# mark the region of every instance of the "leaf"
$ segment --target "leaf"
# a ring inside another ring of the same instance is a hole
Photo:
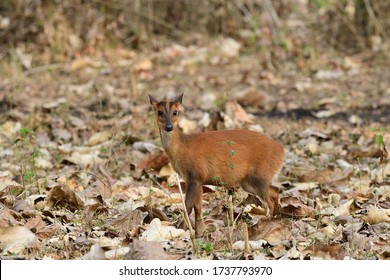
[[[46,198],[47,204],[50,208],[56,205],[62,205],[64,204],[70,206],[71,210],[73,210],[82,209],[84,206],[84,202],[80,195],[78,194],[73,190],[66,186],[55,186],[49,193]]]
[[[12,210],[6,209],[2,210],[0,210],[0,228],[2,228],[13,225],[16,223],[16,219],[14,218],[18,218],[19,214]]]
[[[254,122],[252,119],[244,109],[239,105],[237,101],[231,101],[226,104],[226,114],[236,121],[246,124],[253,124]]]
[[[341,216],[349,215],[350,213],[350,207],[354,201],[354,199],[352,199],[345,202],[338,207],[334,209],[334,210],[330,213],[336,217]]]
[[[89,252],[80,258],[82,260],[106,260],[106,256],[104,251],[98,244],[94,244],[91,248]]]
[[[143,170],[149,172],[154,171],[159,171],[161,168],[169,163],[169,160],[167,156],[164,152],[161,151],[155,154],[151,154],[149,153],[144,156],[141,161],[137,164],[135,177],[138,178],[141,176]]]
[[[114,249],[119,247],[121,242],[122,241],[118,238],[110,238],[103,236],[99,238],[99,245],[101,248]]]
[[[316,182],[309,182],[305,183],[293,183],[294,187],[286,192],[291,193],[293,193],[297,191],[306,191],[314,189],[319,187],[319,184]]]
[[[111,139],[112,137],[112,135],[110,131],[101,131],[103,132],[98,132],[94,134],[89,138],[88,143],[89,146],[93,146],[107,141]]]
[[[335,168],[334,170],[327,169],[323,169],[310,171],[300,176],[299,177],[299,181],[302,182],[317,182],[320,184],[327,184],[341,181],[345,180],[349,178],[353,175],[353,170],[352,168],[344,169],[339,168]],[[294,183],[294,185],[298,185],[296,184]]]
[[[0,228],[0,241],[2,245],[3,249],[2,255],[11,254],[18,254],[22,252],[25,248],[35,246],[38,242],[37,238],[36,238],[35,234],[25,227],[21,226],[9,226],[11,227]]]
[[[315,209],[304,204],[299,198],[295,197],[283,197],[280,202],[281,208],[281,214],[289,216],[302,218],[303,217],[308,217],[314,215],[315,211]]]
[[[29,216],[31,216],[35,214],[34,208],[28,203],[24,200],[23,200],[20,199],[15,201],[13,207],[16,212],[21,213],[24,215]]]
[[[277,245],[287,240],[289,240],[292,234],[289,229],[290,221],[286,219],[276,219],[272,220],[259,221],[256,225],[249,228],[249,240],[257,240],[262,239],[266,240],[269,244],[273,245]]]
[[[160,150],[154,143],[143,141],[137,141],[132,144],[132,146],[133,148],[139,151],[143,152],[147,152],[151,153],[156,152],[159,150]]]
[[[252,241],[252,240],[249,241],[249,245],[252,251],[253,250],[261,250],[267,242],[268,241],[263,240],[259,239],[261,240]],[[245,242],[241,240],[242,241],[238,241],[233,244],[233,249],[238,250],[239,250],[243,251],[245,246]]]
[[[193,132],[197,129],[198,125],[196,121],[191,120],[184,117],[181,117],[179,121],[179,126],[185,134],[189,134]]]
[[[178,229],[172,226],[163,226],[159,218],[154,218],[151,222],[148,229],[141,234],[140,239],[144,241],[165,241],[172,240],[177,238],[181,238],[188,237],[188,234],[182,229]]]
[[[231,38],[224,38],[219,42],[219,46],[221,54],[228,58],[234,58],[239,56],[239,52],[241,47],[241,44],[235,40]]]
[[[6,177],[0,177],[0,196],[2,196],[6,193],[10,191],[15,189],[20,190],[22,189],[22,186],[18,183],[17,182]]]
[[[254,87],[249,87],[242,90],[234,93],[233,98],[235,100],[241,105],[243,106],[247,106],[260,108],[264,108],[267,102],[268,104],[270,97],[266,92],[259,90]]]
[[[104,161],[103,159],[99,157],[99,151],[96,151],[88,153],[81,153],[78,151],[73,151],[71,155],[64,158],[67,161],[71,163],[79,165],[82,169],[87,169],[85,168],[90,167],[96,164],[103,163]]]
[[[20,61],[22,65],[23,65],[25,69],[30,69],[32,65],[32,61],[33,57],[31,54],[27,54],[20,48],[16,48],[16,50],[15,52],[17,57]]]
[[[70,65],[71,66],[67,67],[67,70],[71,72],[74,72],[86,67],[96,68],[101,67],[103,66],[102,62],[97,61],[92,59],[92,58],[83,56],[85,57],[79,57],[73,60]]]
[[[117,248],[110,250],[106,251],[105,254],[105,258],[109,260],[116,260],[121,259],[123,258],[125,254],[129,252],[129,247],[117,247]]]
[[[372,208],[371,210],[370,208],[363,219],[368,223],[371,224],[376,224],[384,222],[390,222],[390,216],[389,218],[390,213],[390,209],[384,209],[376,208]]]
[[[153,64],[151,60],[147,58],[143,58],[139,60],[134,64],[133,69],[138,72],[143,71],[147,71],[152,70],[153,66]]]
[[[302,253],[303,254],[309,254],[311,258],[312,259],[337,260],[342,260],[345,258],[346,252],[342,244],[333,244],[329,245],[317,244],[313,244],[305,249]]]
[[[124,255],[123,259],[126,260],[172,260],[180,258],[174,255],[170,255],[166,253],[160,243],[155,241],[151,241],[147,242],[140,240],[132,239],[129,248],[129,252]]]
[[[379,134],[377,134],[375,138],[375,140],[376,144],[380,147],[383,143],[383,136]]]
[[[47,226],[45,222],[44,222],[40,216],[36,216],[27,221],[23,226],[31,230],[36,234],[39,235],[39,232]]]
[[[108,221],[108,225],[109,225],[122,230],[126,232],[134,229],[139,226],[142,226],[145,218],[148,214],[148,212],[144,212],[137,209],[129,211],[120,214],[119,217],[111,219]]]

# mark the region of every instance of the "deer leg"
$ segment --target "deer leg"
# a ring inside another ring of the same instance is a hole
[[[187,185],[185,204],[189,216],[192,211],[193,207],[195,211],[195,232],[197,237],[200,237],[205,227],[204,222],[202,218],[202,196],[203,192],[202,185],[200,181],[193,180],[189,179]]]
[[[245,180],[244,184],[242,185],[244,189],[248,192],[258,196],[262,199],[262,201],[266,203],[268,208],[268,214],[272,216],[279,214],[279,196],[277,188],[273,187],[268,180],[266,180],[260,177],[248,176]]]

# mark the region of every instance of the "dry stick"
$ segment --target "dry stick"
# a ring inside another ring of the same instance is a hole
[[[131,98],[135,99],[137,98],[139,94],[138,93],[138,85],[137,81],[138,71],[134,68],[130,70],[130,84],[131,94]]]
[[[248,227],[247,223],[244,222],[243,227],[244,246],[244,257],[247,258],[248,253],[249,255],[250,249],[249,240],[248,231]]]
[[[190,236],[193,246],[194,252],[195,250],[195,232],[192,227],[187,209],[185,205],[185,202],[182,190],[181,185],[179,178],[179,176],[176,172],[176,177],[179,190],[182,202],[183,209],[184,213],[184,217],[183,217],[186,223],[186,224],[190,231]]]
[[[54,63],[56,64],[51,64],[39,66],[25,71],[24,74],[27,76],[38,73],[46,71],[54,70],[59,69],[64,67],[64,64],[62,63]]]
[[[234,219],[234,211],[233,207],[232,196],[230,195],[228,199],[228,207],[227,218],[228,224],[229,238],[228,242],[229,244],[230,250],[233,254],[233,233],[236,222]]]

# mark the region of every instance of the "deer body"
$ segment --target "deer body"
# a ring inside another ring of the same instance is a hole
[[[195,209],[195,224],[196,236],[200,235],[204,227],[201,214],[202,202],[202,185],[210,184],[233,187],[240,186],[248,192],[258,196],[267,204],[270,214],[274,215],[278,208],[278,193],[271,186],[273,176],[279,171],[284,159],[284,152],[281,144],[258,132],[246,130],[225,130],[186,135],[181,132],[177,126],[179,110],[182,100],[182,94],[173,101],[158,101],[149,95],[150,102],[157,116],[157,122],[163,147],[169,158],[173,167],[185,181],[187,186],[185,204],[189,214]]]

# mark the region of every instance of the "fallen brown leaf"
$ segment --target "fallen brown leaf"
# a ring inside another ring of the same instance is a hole
[[[315,214],[315,209],[311,207],[304,204],[299,198],[295,197],[283,197],[280,202],[281,208],[281,214],[283,215],[300,218],[305,217],[309,217]]]
[[[342,245],[343,244],[333,244],[329,245],[317,244],[313,244],[305,249],[305,250],[301,252],[304,254],[309,254],[313,259],[313,257],[327,260],[343,260],[346,254],[346,252]]]
[[[269,219],[258,222],[257,224],[249,228],[249,240],[257,240],[262,239],[266,240],[269,244],[273,245],[277,245],[282,243],[288,241],[292,234],[288,226],[292,223],[287,219]]]
[[[48,194],[46,198],[47,204],[50,207],[66,204],[66,205],[70,206],[71,210],[81,209],[84,205],[84,201],[82,199],[79,194],[78,194],[73,190],[66,186],[55,186]]]
[[[143,159],[137,164],[135,177],[139,178],[141,175],[143,171],[151,172],[152,171],[156,172],[160,170],[161,168],[169,163],[169,160],[167,156],[164,152],[159,152],[155,154],[153,154],[149,153],[145,155]]]

